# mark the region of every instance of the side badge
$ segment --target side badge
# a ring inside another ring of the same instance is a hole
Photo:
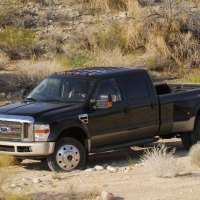
[[[88,118],[88,114],[82,114],[78,116],[80,121],[81,121],[85,124],[88,124],[89,122]]]

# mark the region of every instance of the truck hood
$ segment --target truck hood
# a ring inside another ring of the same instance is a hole
[[[68,104],[64,103],[50,102],[24,102],[20,103],[12,104],[6,106],[0,107],[0,114],[8,114],[29,116],[36,117],[49,112],[56,110],[65,109],[63,110],[68,111],[77,107],[77,104],[73,104],[69,103]]]

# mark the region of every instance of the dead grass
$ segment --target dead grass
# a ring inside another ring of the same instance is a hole
[[[14,157],[6,154],[0,154],[0,168],[3,167],[5,167],[3,168],[11,166],[15,164],[15,160]]]
[[[141,5],[142,1],[136,0],[70,0],[71,3],[64,0],[58,1],[54,0],[48,2],[56,5],[59,3],[75,6],[82,3],[89,14],[95,13],[100,22],[93,25],[97,27],[88,28],[88,33],[77,33],[78,40],[75,36],[69,43],[65,41],[62,31],[53,30],[48,36],[44,34],[39,38],[40,44],[34,42],[35,35],[29,34],[30,30],[23,35],[16,27],[3,27],[0,33],[0,47],[9,59],[34,59],[59,58],[61,65],[67,68],[76,68],[91,66],[106,66],[110,65],[125,66],[141,65],[151,70],[169,72],[182,76],[188,72],[192,67],[198,67],[200,64],[200,45],[198,36],[199,28],[198,11],[191,11],[192,4],[188,1],[174,0],[163,0],[156,4],[146,5]],[[21,74],[31,80],[36,77],[35,72],[42,72],[37,81],[49,73],[43,73],[44,69],[40,70],[32,69],[33,78],[24,68]],[[0,56],[0,69],[4,69],[7,64],[7,58]],[[109,18],[113,13],[113,21],[106,22],[104,19],[108,14]],[[39,3],[43,1],[35,0],[22,0],[22,3],[31,2]],[[36,65],[35,62],[29,61],[31,66]],[[8,3],[15,0],[4,0]],[[12,3],[11,9],[14,9],[14,4]],[[28,44],[32,41],[34,43]]]
[[[175,149],[169,150],[169,147],[166,147],[165,144],[161,144],[157,146],[154,146],[153,148],[145,150],[144,154],[141,159],[141,160],[144,165],[146,171],[154,174],[155,176],[160,177],[175,177],[179,175],[183,170],[184,167],[181,165],[177,163],[177,159],[174,155]]]
[[[6,70],[8,62],[9,62],[9,60],[8,56],[4,53],[0,53],[0,70]]]
[[[130,54],[123,55],[120,48],[116,48],[112,50],[99,50],[92,53],[93,58],[87,65],[92,67],[93,66],[118,66],[120,67],[127,66],[131,67],[136,66],[137,63],[136,62],[137,60],[135,59],[141,55],[137,53],[133,54],[134,53]]]
[[[0,154],[0,199],[3,200],[30,200],[32,199],[30,196],[22,194],[12,193],[8,192],[8,185],[10,185],[14,176],[15,176],[16,172],[15,168],[13,167],[16,163],[15,162],[15,158],[12,156],[5,154]]]
[[[5,155],[1,154],[0,157],[0,199],[5,199],[7,195],[7,193],[5,189],[4,188],[5,184],[9,182],[11,182],[12,177],[13,175],[10,168],[8,170],[8,167],[12,166],[14,163],[14,158],[8,155]]]
[[[82,42],[82,48],[84,48],[91,51],[106,50],[111,50],[117,48],[121,48],[122,53],[124,48],[125,48],[126,42],[126,30],[121,24],[117,22],[113,22],[111,25],[106,28],[100,25],[99,26],[95,32],[90,32],[86,34],[82,35],[81,35],[80,39]]]
[[[6,53],[9,58],[13,60],[23,59],[28,58],[30,58],[34,56],[34,49],[36,44],[36,40],[34,32],[30,30],[26,29],[19,29],[13,26],[9,26],[11,27],[7,27],[1,31],[0,32],[0,48],[2,52]]]
[[[190,155],[191,163],[196,165],[196,166],[200,167],[200,143],[196,143],[198,144],[193,145],[190,150],[189,155]]]
[[[187,28],[189,19],[191,24],[192,24],[191,20],[196,20],[190,17],[191,12],[188,6],[185,2],[178,0],[173,1],[169,0],[164,1],[159,7],[155,7],[149,8],[141,6],[138,0],[126,0],[126,10],[130,19],[128,25],[121,24],[118,22],[114,22],[111,26],[106,28],[102,25],[100,25],[97,31],[85,34],[80,40],[83,44],[82,47],[96,55],[95,60],[104,60],[104,63],[110,64],[114,64],[109,60],[111,52],[116,49],[120,49],[121,57],[114,57],[117,61],[119,58],[126,57],[127,54],[143,54],[147,55],[147,52],[151,52],[151,56],[148,58],[146,66],[150,66],[150,69],[160,69],[163,71],[168,71],[175,73],[179,76],[183,76],[189,68],[199,66],[200,62],[200,45],[197,38],[194,33]],[[99,58],[98,54],[102,51],[106,52],[103,59],[103,53]],[[118,54],[112,54],[112,58]],[[135,63],[134,59],[131,63]],[[164,64],[164,66],[160,65]]]
[[[5,200],[32,200],[32,197],[28,195],[18,194],[11,194],[7,195],[4,199]]]
[[[35,61],[25,60],[20,62],[19,62],[16,67],[19,73],[20,77],[20,81],[24,88],[31,88],[36,85],[45,77],[55,72],[62,71],[62,67],[61,66],[56,60],[48,61]]]
[[[72,186],[71,184],[68,188],[68,194],[66,200],[96,200],[97,196],[101,195],[100,194],[100,192],[98,188],[96,187],[94,187],[91,191],[85,192],[79,192],[78,190],[78,186],[76,186],[72,184]]]
[[[200,3],[200,0],[190,0],[190,1],[195,3],[198,4]]]
[[[4,26],[10,23],[13,20],[11,20],[18,11],[20,1],[16,0],[0,0],[0,26]]]
[[[179,82],[184,83],[200,83],[200,71],[197,67],[197,69],[194,69],[188,70],[188,74],[187,72],[184,77],[180,79],[179,78]]]
[[[85,2],[89,3],[89,4],[92,10],[93,9],[98,10],[103,12],[107,12],[107,13],[112,11],[125,10],[126,8],[126,0],[82,0]]]

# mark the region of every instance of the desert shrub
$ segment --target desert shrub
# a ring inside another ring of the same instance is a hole
[[[136,63],[136,57],[140,55],[138,54],[126,54],[124,55],[119,47],[114,48],[116,49],[108,50],[97,50],[92,53],[93,59],[86,65],[91,66],[120,66],[118,67],[127,66],[135,66],[139,63]],[[141,65],[141,62],[140,63]]]
[[[19,88],[22,89],[26,89],[30,90],[34,87],[45,77],[49,75],[62,70],[62,68],[55,60],[51,61],[24,61],[26,60],[19,62],[16,66],[17,70],[18,68],[19,76]],[[17,81],[15,80],[16,81],[16,85],[17,85]]]
[[[200,83],[200,73],[199,69],[194,69],[190,70],[190,72],[185,74],[185,76],[178,81],[180,82],[187,83],[185,82],[192,83]]]
[[[13,156],[6,154],[0,154],[0,199],[3,200],[29,200],[33,199],[29,196],[21,194],[11,193],[8,192],[6,188],[5,190],[5,185],[10,184],[13,178],[13,177],[16,173],[14,166],[13,168],[12,166],[16,164],[15,158]]]
[[[100,50],[112,50],[118,47],[122,49],[122,52],[125,47],[126,43],[126,29],[118,23],[116,22],[115,22],[111,24],[112,25],[105,30],[100,27],[98,30],[98,31],[88,34],[83,35],[81,39],[80,40],[84,41],[83,46],[85,48],[91,51],[102,49]]]
[[[177,71],[179,74],[183,74],[183,71],[187,69],[192,63],[196,63],[196,67],[200,62],[200,45],[197,38],[192,31],[184,27],[187,27],[188,20],[192,21],[194,17],[190,19],[190,12],[187,6],[185,6],[184,2],[177,0],[176,1],[168,0],[163,1],[159,9],[155,8],[147,9],[141,6],[139,0],[126,0],[128,15],[133,19],[129,21],[128,26],[123,26],[118,22],[114,22],[111,26],[106,28],[103,26],[98,28],[98,30],[94,32],[85,34],[81,39],[84,48],[90,51],[109,50],[120,48],[123,55],[128,54],[143,53],[150,52],[157,57],[151,59],[156,61],[153,65],[153,69],[162,68],[159,66],[155,66],[157,62],[159,64],[165,63],[164,64],[162,71],[172,70],[173,72]],[[166,63],[168,60],[169,64]],[[160,57],[160,59],[156,58]],[[150,66],[152,68],[151,63]]]
[[[11,156],[6,154],[0,154],[0,167],[8,167],[14,165],[15,161],[14,157]]]
[[[3,199],[8,200],[32,200],[33,198],[32,197],[28,195],[18,194],[9,194],[5,195],[5,198]]]
[[[6,154],[0,154],[0,199],[5,199],[6,195],[6,193],[3,187],[5,183],[11,180],[12,176],[10,165],[11,166],[15,164],[15,160],[14,157],[11,156]]]
[[[189,155],[190,155],[191,163],[197,165],[199,168],[200,166],[200,143],[196,143],[198,144],[193,145],[190,150]]]
[[[0,53],[0,70],[4,70],[8,67],[7,66],[9,60],[8,56],[4,53]]]
[[[92,56],[86,53],[80,52],[71,52],[67,54],[68,66],[69,68],[69,66],[73,68],[75,68],[86,67],[91,60],[92,60]],[[66,65],[65,67],[67,67]]]
[[[170,60],[173,61],[176,68],[175,70],[183,70],[191,64],[189,63],[199,63],[200,61],[200,46],[197,39],[189,32],[187,33],[181,33],[180,28],[180,22],[174,22],[174,24],[170,28],[166,25],[167,26],[162,26],[160,21],[160,23],[157,22],[151,29],[151,31],[148,35],[147,40],[147,42],[145,46],[147,50],[151,50],[157,54],[162,55],[166,57]]]
[[[14,27],[8,27],[0,31],[0,49],[9,56],[9,58],[13,60],[29,58],[32,56],[33,56],[34,49],[36,42],[35,34],[30,30],[24,29],[18,29]]]
[[[18,12],[19,5],[19,1],[17,0],[0,0],[0,26],[10,25],[14,23],[13,22],[12,20],[17,12]]]
[[[91,52],[87,50],[75,49],[71,49],[70,51],[68,50],[65,51],[64,55],[63,55],[59,57],[58,56],[58,60],[60,64],[63,68],[65,70],[73,69],[77,68],[81,68],[89,66],[92,61],[92,64],[95,56]]]
[[[199,4],[200,2],[200,0],[189,0],[192,2]]]
[[[145,23],[141,22],[133,21],[128,25],[126,36],[126,43],[124,51],[127,53],[133,52],[137,52],[137,51],[141,52],[145,52],[146,50],[146,46],[145,48],[147,35],[148,34],[148,30],[145,30]]]
[[[175,149],[169,150],[169,147],[167,147],[163,144],[157,146],[155,146],[152,148],[148,149],[144,151],[144,155],[141,158],[141,162],[143,163],[146,170],[154,174],[155,176],[160,177],[174,177],[178,175],[183,170],[183,166],[182,166],[177,163],[177,159],[174,155]]]
[[[126,11],[130,14],[131,13],[135,15],[139,14],[136,12],[139,11],[139,12],[141,11],[137,8],[145,5],[144,1],[140,0],[79,0],[79,2],[84,3],[88,5],[89,3],[90,8],[96,11],[107,12],[107,13],[111,12],[120,11]],[[197,1],[199,0],[195,0]]]
[[[80,192],[78,191],[78,187],[72,184],[70,186],[69,184],[68,190],[68,194],[66,199],[69,200],[95,200],[97,197],[98,196],[100,195],[100,192],[98,188],[94,187],[91,191],[85,192]]]
[[[82,0],[83,3],[87,3],[89,4],[91,9],[95,9],[96,10],[105,12],[109,12],[117,10],[125,10],[126,8],[126,0]]]
[[[49,36],[51,37],[48,37],[45,41],[46,44],[45,45],[48,49],[48,51],[54,53],[54,55],[63,54],[64,52],[63,48],[64,40],[61,34],[59,33],[54,33]]]

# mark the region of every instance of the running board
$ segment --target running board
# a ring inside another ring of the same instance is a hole
[[[97,153],[113,150],[121,149],[127,147],[129,147],[137,145],[143,145],[149,143],[157,142],[159,139],[159,137],[155,137],[153,138],[148,138],[139,140],[135,140],[131,142],[119,144],[114,145],[110,146],[104,146],[97,148],[92,149],[92,153]]]

